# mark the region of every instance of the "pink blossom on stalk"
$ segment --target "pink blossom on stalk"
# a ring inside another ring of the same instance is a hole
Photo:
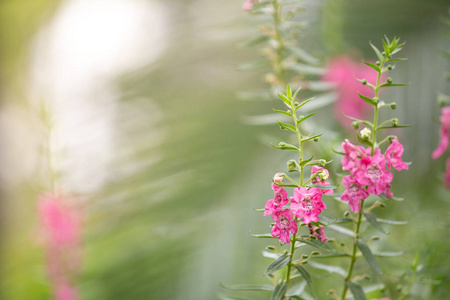
[[[357,147],[350,143],[348,139],[344,139],[346,140],[342,143],[342,147],[345,154],[341,161],[343,168],[343,170],[345,170],[349,171],[353,173],[353,171],[357,170],[360,161],[358,158],[358,153]]]
[[[441,110],[441,114],[440,118],[441,126],[439,133],[440,133],[440,141],[438,146],[434,151],[432,154],[432,159],[436,159],[443,154],[446,150],[448,146],[449,142],[449,138],[450,116],[450,107],[443,107]]]
[[[256,0],[246,0],[246,1],[243,5],[243,10],[246,10],[247,11],[252,9],[254,5]]]
[[[296,221],[294,218],[290,209],[283,209],[285,210],[273,212],[272,219],[276,222],[272,229],[271,235],[274,237],[279,237],[280,243],[291,243],[289,238],[291,233],[295,235],[297,233],[298,229]]]
[[[308,229],[309,227],[310,234],[318,238],[322,243],[326,243],[327,239],[328,240],[325,234],[323,225],[318,226],[320,227],[314,226],[313,226],[310,224],[308,224]]]
[[[264,216],[266,216],[272,214],[277,211],[280,211],[283,207],[289,201],[288,194],[284,189],[283,187],[279,186],[276,185],[272,183],[271,185],[273,190],[274,190],[274,198],[271,199],[266,202]]]
[[[370,83],[375,84],[377,79],[378,74],[373,70],[362,63],[355,63],[352,59],[347,56],[338,56],[331,59],[328,64],[328,70],[322,77],[322,81],[333,83],[337,85],[338,100],[335,102],[334,111],[337,119],[342,126],[350,130],[351,121],[345,118],[344,114],[358,119],[363,119],[371,109],[370,105],[359,98],[358,92],[368,97],[374,97],[374,91],[369,87],[360,83],[355,79],[365,79]]]
[[[53,287],[54,296],[56,300],[75,300],[78,298],[76,289],[72,282],[73,278],[78,274],[80,266],[79,250],[81,242],[81,222],[80,215],[65,203],[61,197],[53,194],[44,194],[40,199],[38,203],[38,211],[41,230],[45,246],[45,250],[47,259],[47,267],[50,281]]]
[[[361,164],[360,169],[356,172],[355,177],[359,184],[363,185],[368,186],[368,192],[371,194],[378,195],[386,191],[389,193],[390,183],[393,178],[393,174],[386,169],[386,160],[383,154],[375,154],[373,157],[365,156],[361,158]]]
[[[349,202],[350,208],[352,212],[355,212],[361,210],[360,202],[368,197],[369,195],[368,191],[361,186],[356,179],[351,176],[344,176],[343,179],[343,184],[346,188],[346,189],[340,198],[344,201]]]
[[[312,184],[324,185],[325,186],[330,186],[330,183],[326,181],[329,177],[329,173],[327,169],[314,165],[312,168],[311,172],[311,176],[312,176],[317,173],[317,174],[311,181]],[[333,190],[331,189],[327,189],[329,190],[321,190],[322,194],[332,194]]]
[[[311,188],[307,189],[304,187],[299,187],[294,190],[294,196],[291,200],[291,208],[294,213],[297,217],[302,218],[303,223],[308,224],[311,222],[318,222],[318,216],[323,209],[327,209],[325,203],[321,200],[322,194],[321,190],[317,188]]]
[[[449,158],[448,157],[446,161],[446,165],[445,182],[445,186],[446,188],[450,188],[450,157]]]
[[[386,150],[385,154],[388,166],[390,170],[392,165],[396,170],[400,171],[404,169],[406,170],[409,168],[407,164],[403,162],[402,158],[401,157],[404,151],[404,148],[402,144],[398,142],[398,138],[395,138]]]

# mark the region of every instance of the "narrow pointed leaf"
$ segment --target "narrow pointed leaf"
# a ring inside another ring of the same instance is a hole
[[[375,71],[380,72],[380,68],[377,66],[371,63],[363,61],[364,64],[370,67],[375,70]]]
[[[367,299],[363,290],[361,286],[356,282],[351,282],[349,281],[345,283],[350,289],[350,290],[353,295],[355,300],[367,300]]]
[[[271,144],[272,146],[273,147],[277,149],[283,150],[300,151],[297,147],[294,146],[289,144],[285,144],[284,146],[278,146]]]
[[[365,212],[363,213],[367,221],[379,231],[384,234],[387,235],[389,235],[389,233],[385,231],[383,227],[377,222],[377,218],[375,216],[368,212]]]
[[[291,107],[291,102],[289,98],[285,95],[281,93],[278,93],[278,97],[289,107]]]
[[[292,125],[291,124],[279,121],[276,122],[279,124],[279,125],[281,129],[292,131],[296,132],[296,128]]]
[[[319,64],[319,60],[304,50],[298,47],[294,47],[288,46],[286,48],[298,58],[304,62],[311,64],[315,64],[315,65]]]
[[[337,274],[343,277],[347,276],[347,272],[342,267],[325,264],[318,263],[313,261],[310,261],[309,264],[312,267],[318,269],[328,271],[326,272]]]
[[[323,133],[309,137],[306,138],[302,140],[304,142],[312,140],[319,137],[323,135],[325,133]]]
[[[272,294],[270,299],[273,300],[281,300],[287,289],[287,284],[286,284],[282,281],[280,281],[275,288]]]
[[[286,296],[294,299],[295,295],[301,295],[303,292],[306,286],[307,282],[299,277],[298,276],[299,280],[292,280],[290,281],[288,289],[286,293]]]
[[[220,285],[224,288],[227,289],[232,290],[236,290],[255,291],[272,291],[274,290],[274,286],[270,285],[247,285],[243,284],[235,285],[225,285],[221,283]]]
[[[359,93],[358,92],[359,97],[366,102],[374,106],[376,106],[376,104],[373,99],[370,98],[362,95]]]
[[[394,225],[404,225],[408,223],[408,221],[399,221],[383,219],[377,218],[377,221],[380,223],[384,223]]]
[[[371,48],[372,47],[375,52],[377,56],[380,61],[384,58],[383,57],[381,53],[378,49],[379,48],[375,47],[370,41]]]
[[[269,233],[265,233],[267,234],[249,234],[253,237],[258,238],[276,238],[278,237],[274,237]]]
[[[300,265],[294,265],[294,266],[297,270],[303,277],[307,282],[315,298],[317,299],[317,297],[314,290],[313,285],[312,279],[310,275],[304,267]]]
[[[304,116],[299,119],[298,118],[297,125],[309,118],[315,115],[317,113],[312,113],[306,116]]]
[[[277,271],[288,264],[290,262],[291,258],[291,257],[284,254],[277,259],[269,265],[269,266],[264,274],[264,275],[271,274]]]
[[[404,128],[411,127],[414,125],[410,124],[408,125],[397,125],[393,126],[395,125],[387,126],[377,127],[377,131],[379,129],[385,129],[400,128]]]
[[[322,254],[313,256],[314,259],[331,258],[340,257],[350,257],[350,255],[346,253],[328,253],[326,254]]]
[[[273,109],[274,112],[277,112],[291,117],[293,116],[292,114],[286,111],[281,110]]]
[[[371,147],[372,146],[372,142],[368,139],[366,140],[361,137],[359,133],[357,133],[357,139],[362,143]]]
[[[402,255],[405,253],[402,251],[398,251],[396,252],[377,252],[373,253],[374,256],[383,257],[393,257]]]
[[[298,241],[305,244],[312,246],[319,249],[324,250],[328,252],[335,252],[335,250],[331,248],[327,245],[318,240],[317,239],[312,241],[305,239],[299,239]],[[300,245],[298,245],[295,247],[300,247]]]
[[[312,156],[308,159],[304,160],[300,162],[300,166],[303,167],[304,166],[313,159],[314,156]]]
[[[379,275],[382,275],[383,273],[377,262],[370,249],[367,245],[366,243],[359,239],[357,239],[356,242],[356,244],[359,249],[363,255],[366,260],[374,271]]]
[[[383,84],[379,86],[380,88],[389,87],[393,87],[404,86],[408,86],[409,84],[410,83],[406,84],[398,84],[390,83],[392,84],[386,83],[384,84]]]

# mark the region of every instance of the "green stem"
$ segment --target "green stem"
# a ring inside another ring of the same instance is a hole
[[[377,137],[378,117],[378,112],[379,108],[377,103],[375,106],[374,116],[373,129],[372,141],[371,152],[372,157],[377,146]],[[379,67],[380,71],[378,73],[376,85],[374,91],[375,89],[375,98],[379,100],[379,95],[380,81],[382,72],[381,71],[383,68],[386,60],[386,56],[385,56],[380,63]]]
[[[280,82],[281,86],[286,86],[287,84],[284,70],[282,66],[283,54],[284,45],[282,39],[280,29],[282,14],[282,3],[279,3],[278,0],[273,0],[272,3],[273,8],[274,30],[275,34],[274,38],[277,43],[276,53],[276,57],[274,63],[274,67],[277,77]]]
[[[358,218],[356,226],[355,234],[355,238],[353,248],[351,259],[351,262],[344,283],[344,289],[341,298],[341,300],[345,300],[346,295],[348,287],[347,282],[352,279],[351,278],[356,260],[357,258],[357,250],[356,241],[358,238],[360,227],[362,216],[364,204],[364,200],[362,200],[361,203],[361,210],[359,211]]]

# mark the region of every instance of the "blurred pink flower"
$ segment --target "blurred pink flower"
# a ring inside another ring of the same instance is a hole
[[[243,5],[243,10],[246,10],[247,11],[252,9],[256,1],[257,0],[246,0],[244,4]]]
[[[371,98],[375,95],[373,90],[369,87],[360,83],[355,79],[365,79],[370,83],[375,85],[378,76],[377,72],[362,63],[355,63],[350,57],[342,55],[331,58],[328,64],[328,70],[322,77],[322,81],[333,83],[337,85],[338,100],[335,102],[334,111],[335,115],[339,123],[346,129],[351,129],[351,125],[352,121],[346,118],[345,115],[359,119],[364,119],[371,109],[371,105],[365,102],[358,96],[358,92],[363,95]],[[381,80],[384,80],[385,76],[383,76]]]
[[[321,199],[322,195],[322,191],[317,188],[311,188],[307,189],[304,187],[299,187],[294,190],[294,196],[291,200],[291,208],[294,213],[297,217],[302,218],[302,223],[308,224],[311,222],[318,222],[318,216],[323,209],[327,210],[325,203]]]
[[[40,225],[40,229],[43,238],[47,260],[47,267],[50,280],[53,287],[54,296],[56,300],[74,300],[78,298],[76,289],[71,283],[73,279],[79,272],[80,264],[79,250],[81,242],[81,221],[79,213],[65,203],[63,198],[53,194],[48,193],[41,196],[38,203],[38,210]]]
[[[340,198],[344,201],[349,202],[350,208],[352,212],[355,212],[361,210],[360,202],[368,197],[369,195],[368,191],[361,186],[356,179],[351,176],[344,176],[343,179],[343,184],[346,188],[346,189]]]
[[[395,138],[386,150],[385,155],[387,160],[388,168],[394,167],[397,171],[400,171],[404,169],[406,170],[410,167],[405,163],[404,163],[401,157],[404,151],[404,149],[403,145],[399,142],[397,138]]]
[[[274,213],[274,212],[282,210],[283,206],[289,201],[288,197],[288,193],[283,189],[285,188],[276,185],[272,183],[271,185],[273,190],[274,190],[274,198],[269,200],[266,202],[264,216],[266,216]]]
[[[450,115],[450,107],[443,107],[441,110],[440,123],[441,121],[440,136],[440,141],[438,146],[434,151],[432,154],[432,159],[436,159],[443,154],[446,150],[448,146],[449,140]]]
[[[272,229],[271,235],[274,237],[279,237],[280,243],[290,243],[290,233],[295,234],[297,233],[298,229],[296,221],[294,218],[290,209],[286,209],[282,211],[277,211],[273,213],[272,218],[276,222]]]
[[[318,226],[320,227],[314,226],[313,226],[310,224],[308,224],[308,228],[310,232],[310,234],[318,238],[322,243],[326,243],[327,239],[328,240],[325,234],[323,225]]]

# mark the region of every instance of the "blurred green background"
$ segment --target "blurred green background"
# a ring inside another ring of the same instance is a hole
[[[55,122],[54,146],[55,164],[61,173],[58,182],[65,190],[77,195],[84,212],[83,270],[78,281],[82,299],[215,299],[223,292],[218,283],[267,283],[262,274],[270,261],[259,254],[268,241],[251,239],[248,232],[268,232],[270,220],[252,209],[262,207],[271,194],[270,179],[275,172],[284,171],[286,155],[269,147],[280,134],[276,125],[253,126],[245,123],[245,116],[270,112],[278,103],[270,101],[250,102],[238,100],[237,92],[269,89],[262,72],[239,72],[237,66],[259,55],[258,49],[237,47],[257,31],[255,18],[242,10],[242,1],[181,0],[177,1],[125,0],[5,0],[0,3],[1,205],[0,299],[51,299],[50,287],[46,274],[43,250],[36,238],[36,196],[48,188],[48,171],[41,151],[47,142],[47,134],[39,119],[39,105],[49,106]],[[393,191],[407,200],[389,204],[381,215],[398,220],[409,220],[409,224],[390,228],[391,235],[383,239],[392,249],[406,251],[402,258],[381,259],[382,268],[392,269],[392,274],[408,273],[409,265],[417,254],[424,265],[423,280],[414,286],[412,299],[446,299],[450,293],[450,246],[448,237],[450,192],[443,187],[443,158],[432,162],[431,153],[438,143],[438,93],[450,93],[444,74],[450,67],[450,62],[439,54],[439,49],[449,49],[450,42],[441,32],[446,28],[439,18],[448,16],[449,3],[445,0],[424,1],[410,0],[386,1],[325,0],[305,2],[306,12],[297,16],[310,22],[300,42],[310,53],[323,58],[349,51],[359,52],[370,60],[374,58],[368,42],[379,44],[384,35],[401,37],[406,43],[402,56],[410,58],[393,71],[393,78],[399,82],[412,82],[408,87],[390,91],[386,97],[399,103],[394,114],[403,123],[413,123],[414,127],[401,131],[401,139],[405,145],[405,160],[413,162],[409,171],[396,174]],[[316,287],[320,299],[327,299],[326,292],[340,282],[331,277]],[[315,121],[333,128],[335,123],[327,118],[332,108],[328,107],[317,116]],[[397,281],[385,273],[384,283],[394,289]],[[337,141],[343,139],[343,133],[331,133]]]

